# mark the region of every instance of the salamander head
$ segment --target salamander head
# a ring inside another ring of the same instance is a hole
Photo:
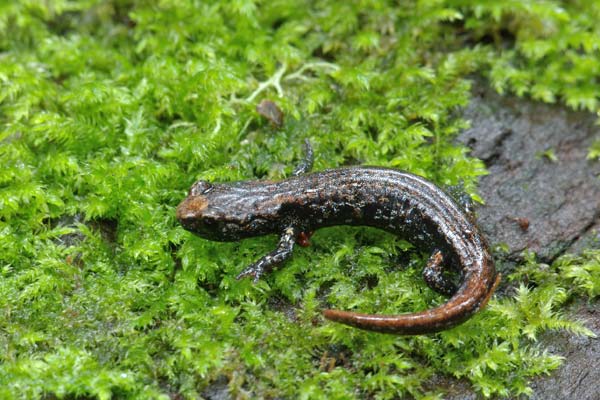
[[[256,202],[252,200],[248,188],[243,184],[214,184],[200,180],[191,187],[187,197],[177,206],[176,217],[185,229],[203,238],[218,241],[235,241],[243,238],[270,233],[274,229],[269,229],[268,220],[256,216]]]

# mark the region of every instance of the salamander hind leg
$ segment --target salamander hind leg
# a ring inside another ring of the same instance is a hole
[[[291,257],[296,238],[297,233],[295,229],[289,226],[283,233],[278,244],[277,248],[243,270],[237,277],[238,280],[247,277],[252,277],[255,284],[257,282],[263,274],[272,271],[274,267],[285,261]]]
[[[443,275],[443,269],[444,259],[442,253],[438,250],[433,253],[429,259],[426,266],[423,271],[423,277],[428,286],[438,292],[447,295],[451,295],[455,293],[457,289],[456,285]]]

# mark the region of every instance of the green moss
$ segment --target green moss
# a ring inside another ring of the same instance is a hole
[[[386,165],[412,171],[447,186],[463,182],[468,192],[476,197],[476,178],[485,172],[482,164],[449,140],[468,124],[455,115],[470,99],[469,73],[487,73],[494,87],[596,111],[597,18],[598,2],[499,2],[424,1],[403,3],[372,1],[342,2],[237,1],[231,2],[90,0],[41,2],[22,0],[0,6],[0,397],[5,398],[84,397],[111,398],[194,398],[215,383],[225,382],[230,393],[240,397],[364,398],[439,397],[443,390],[431,385],[438,376],[462,378],[483,396],[529,394],[528,379],[558,367],[561,356],[549,354],[535,338],[546,329],[567,329],[587,335],[591,332],[560,316],[560,307],[569,297],[598,295],[597,252],[556,261],[550,276],[531,276],[539,285],[493,301],[486,310],[462,326],[433,336],[403,337],[367,333],[323,321],[319,310],[325,306],[393,313],[427,308],[445,301],[421,283],[422,256],[389,234],[369,229],[331,228],[317,232],[309,249],[298,249],[289,265],[255,285],[233,279],[243,267],[274,247],[276,237],[256,238],[237,243],[214,243],[190,236],[175,222],[174,209],[195,179],[228,180],[287,176],[300,156],[302,139],[309,137],[317,153],[316,169],[348,164]],[[277,131],[255,113],[255,105],[265,97],[276,101],[286,114],[284,127]],[[533,274],[538,265],[531,259],[522,271]]]
[[[589,160],[600,159],[600,140],[595,140],[592,144],[588,153],[587,157]]]
[[[559,99],[572,108],[598,112],[600,85],[597,78],[600,67],[600,60],[598,56],[600,32],[597,22],[600,16],[600,1],[508,1],[500,2],[482,1],[476,6],[466,6],[473,3],[460,1],[453,2],[465,11],[465,23],[479,39],[486,38],[493,40],[498,55],[488,60],[489,77],[493,86],[500,92],[510,91],[520,95],[529,95],[538,100],[553,103]]]

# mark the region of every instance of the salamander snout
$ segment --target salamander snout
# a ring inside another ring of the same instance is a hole
[[[176,212],[176,216],[183,228],[203,238],[214,240],[238,240],[241,235],[237,232],[241,229],[234,218],[230,218],[222,212],[220,204],[224,204],[218,194],[222,192],[223,187],[219,185],[215,186],[208,182],[204,181],[198,181],[190,188],[188,196],[178,205]],[[217,190],[221,187],[221,191]]]
[[[209,202],[205,194],[213,190],[213,185],[208,182],[200,180],[193,184],[189,190],[188,195],[178,206],[176,212],[176,217],[184,227],[189,230],[194,230],[200,219],[204,218],[205,210],[208,208]]]
[[[177,218],[180,220],[188,218],[197,218],[201,216],[202,211],[206,209],[208,205],[208,201],[205,197],[201,196],[189,196],[181,202],[177,208]]]
[[[184,227],[189,230],[202,218],[203,212],[208,206],[208,201],[205,197],[201,196],[189,196],[181,202],[177,208],[176,213],[176,217]]]

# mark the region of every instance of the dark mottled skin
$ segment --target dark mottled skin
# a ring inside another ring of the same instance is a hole
[[[261,181],[249,181],[221,184],[212,184],[200,181],[193,185],[187,198],[178,206],[177,217],[184,228],[206,239],[221,241],[235,241],[248,237],[277,233],[282,235],[277,248],[241,273],[239,277],[252,276],[255,280],[289,257],[296,240],[321,227],[337,225],[364,225],[380,228],[396,234],[432,254],[423,274],[427,283],[437,291],[452,295],[446,303],[436,308],[411,314],[391,315],[373,315],[326,309],[323,314],[328,319],[371,331],[404,334],[417,334],[435,332],[457,325],[485,306],[499,280],[485,240],[477,228],[452,198],[431,183],[420,177],[395,170],[375,167],[349,167],[296,176],[279,182]],[[457,287],[443,276],[443,269],[458,270],[463,282]]]

